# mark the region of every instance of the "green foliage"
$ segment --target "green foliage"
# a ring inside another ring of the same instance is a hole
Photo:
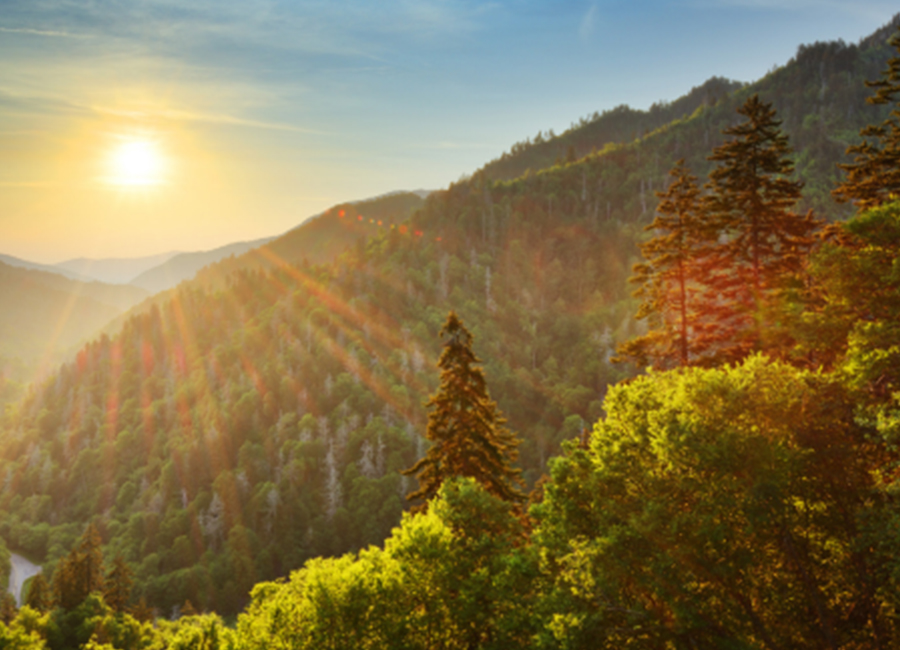
[[[421,500],[426,502],[413,510],[424,510],[446,480],[461,476],[474,478],[491,494],[508,501],[524,501],[524,495],[517,488],[521,471],[512,467],[511,462],[515,460],[518,441],[513,433],[505,428],[505,420],[489,396],[484,375],[472,347],[472,336],[455,313],[451,311],[440,333],[444,340],[443,351],[437,365],[441,370],[441,385],[426,404],[433,409],[429,414],[426,436],[432,443],[425,456],[403,474],[418,477],[420,487],[408,495],[409,501]]]
[[[747,120],[724,131],[731,139],[716,148],[709,159],[718,164],[710,173],[704,211],[715,233],[724,240],[710,253],[714,262],[708,266],[709,276],[704,279],[706,287],[718,300],[708,301],[706,319],[714,322],[711,348],[714,360],[740,360],[750,353],[764,349],[777,353],[777,319],[778,301],[785,291],[800,284],[805,259],[812,245],[811,236],[817,224],[811,214],[801,215],[791,211],[801,195],[801,183],[787,179],[793,170],[787,136],[782,133],[772,105],[763,102],[754,94],[737,111]]]
[[[889,41],[898,54],[889,60],[880,80],[873,82],[867,81],[865,85],[875,89],[875,94],[866,100],[872,105],[892,106],[889,116],[879,125],[870,124],[859,131],[863,141],[847,148],[847,153],[854,155],[854,163],[838,165],[846,172],[846,178],[832,193],[838,201],[851,201],[860,209],[872,208],[900,198],[900,123],[900,46],[900,30]]]
[[[336,559],[311,561],[287,582],[259,584],[254,590],[252,605],[238,619],[235,643],[244,648],[290,647],[295,648],[497,648],[520,647],[529,638],[531,587],[535,559],[515,546],[522,537],[521,523],[510,514],[510,505],[490,495],[471,478],[446,481],[427,512],[415,517],[407,516],[386,542],[384,549],[372,548]]]
[[[27,595],[24,600],[24,605],[41,614],[45,613],[51,609],[53,598],[51,587],[41,572],[32,578],[28,586],[28,590]]]
[[[894,516],[895,505],[879,493],[872,474],[884,462],[883,451],[869,443],[868,432],[854,421],[852,401],[835,379],[753,357],[740,367],[652,374],[611,391],[606,403],[608,418],[598,423],[588,450],[574,449],[554,463],[545,499],[536,512],[539,522],[535,537],[545,550],[545,573],[554,578],[547,596],[553,613],[545,633],[546,643],[563,647],[810,647],[874,647],[896,637],[889,594],[879,585],[886,563],[865,540],[860,521]]]
[[[10,553],[3,539],[0,537],[0,590],[4,591],[7,590],[11,568]]]

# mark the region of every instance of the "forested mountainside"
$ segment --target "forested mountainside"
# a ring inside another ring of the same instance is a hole
[[[474,334],[492,395],[521,439],[520,462],[530,485],[540,477],[563,439],[574,437],[602,415],[605,391],[630,371],[609,362],[616,344],[636,332],[626,280],[656,201],[652,191],[664,188],[672,159],[683,156],[700,176],[721,128],[738,120],[725,104],[746,100],[753,89],[743,88],[720,102],[624,145],[610,145],[581,159],[505,181],[491,181],[483,171],[428,198],[407,222],[365,216],[355,206],[339,207],[323,223],[357,244],[331,264],[314,264],[309,253],[285,244],[235,273],[218,272],[183,285],[132,315],[117,334],[94,341],[5,415],[0,443],[0,534],[11,546],[50,559],[49,569],[71,549],[89,521],[97,526],[109,557],[120,554],[135,571],[136,592],[165,613],[189,600],[198,607],[230,613],[245,605],[249,588],[257,581],[283,575],[312,556],[336,554],[382,541],[399,520],[410,485],[398,474],[424,452],[424,400],[437,386],[438,332],[450,308],[460,314]],[[767,77],[802,105],[802,92],[818,108],[821,77],[810,88],[793,83],[791,74],[801,74],[804,49],[795,61]],[[858,61],[871,59],[876,79],[890,53],[872,46]],[[856,110],[865,113],[863,80],[845,76],[846,88],[860,98]],[[846,45],[808,47],[816,64]]]
[[[270,242],[242,255],[222,261],[203,270],[198,276],[198,282],[205,285],[220,283],[231,274],[239,270],[265,270],[288,264],[310,263],[315,264],[331,262],[347,248],[379,232],[406,221],[413,212],[423,204],[423,197],[411,192],[396,192],[387,195],[362,201],[337,204],[322,214],[312,218]]]
[[[586,174],[580,185],[574,185],[571,191],[590,198],[590,210],[619,219],[647,219],[657,203],[653,192],[664,188],[666,174],[678,158],[684,158],[700,178],[709,173],[708,152],[722,142],[721,131],[736,122],[736,110],[751,94],[759,94],[762,99],[773,104],[794,149],[798,178],[806,184],[800,210],[813,209],[819,216],[832,220],[849,216],[848,208],[834,203],[828,194],[840,176],[836,164],[843,161],[846,147],[859,141],[858,131],[869,123],[879,123],[887,116],[887,107],[866,105],[865,100],[869,93],[862,81],[878,78],[892,52],[886,42],[900,19],[896,16],[890,23],[857,44],[822,42],[800,46],[794,58],[751,85],[714,78],[672,103],[655,105],[646,112],[620,107],[577,123],[564,133],[554,136],[547,134],[518,143],[501,157],[487,164],[472,176],[477,184],[481,175],[492,181],[509,181],[554,166],[563,166],[586,157],[606,162],[594,164],[600,173]]]
[[[135,567],[140,593],[165,611],[186,601],[225,612],[236,610],[255,581],[281,575],[310,557],[339,553],[381,541],[398,521],[410,483],[397,475],[424,451],[424,400],[436,385],[437,332],[451,304],[473,322],[493,395],[524,439],[520,461],[534,482],[562,438],[579,434],[586,420],[598,417],[604,388],[623,375],[609,364],[616,329],[628,316],[617,310],[626,272],[623,266],[611,269],[609,288],[577,282],[593,251],[606,250],[610,259],[628,243],[615,234],[581,233],[560,215],[550,231],[511,240],[498,253],[478,244],[459,246],[402,226],[369,241],[330,267],[305,266],[237,274],[223,290],[180,287],[166,304],[129,320],[117,336],[96,341],[26,398],[4,423],[0,470],[4,484],[0,533],[14,547],[54,559],[68,551],[86,521],[96,521],[111,553],[120,553]]]
[[[104,284],[99,282],[79,282],[54,273],[11,266],[0,262],[0,303],[4,307],[0,311],[0,404],[6,403],[12,394],[12,386],[7,382],[23,382],[30,379],[36,367],[42,363],[48,371],[92,336],[107,322],[148,296],[147,291],[135,287]]]

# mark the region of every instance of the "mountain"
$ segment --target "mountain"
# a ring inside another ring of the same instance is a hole
[[[94,280],[87,276],[78,274],[78,273],[64,269],[60,269],[53,265],[46,265],[32,262],[11,256],[0,254],[0,263],[10,266],[24,269],[42,271],[62,276],[76,281],[89,282]]]
[[[145,290],[134,287],[75,281],[54,273],[11,266],[0,262],[0,328],[0,359],[19,359],[17,377],[24,380],[27,369],[33,369],[35,362],[59,361],[61,355],[93,336],[109,321],[148,296]]]
[[[78,258],[65,261],[54,265],[57,270],[73,273],[80,277],[86,277],[98,281],[113,284],[128,284],[137,276],[152,268],[160,265],[179,254],[178,250],[149,256],[130,258],[104,258],[100,259]]]
[[[596,151],[509,178],[492,177],[485,168],[418,203],[402,194],[368,204],[345,204],[244,255],[219,262],[132,312],[117,331],[92,342],[8,412],[0,426],[0,476],[15,477],[14,487],[0,493],[0,534],[11,546],[48,559],[47,571],[73,544],[88,520],[99,528],[109,558],[121,554],[135,572],[137,593],[167,614],[187,600],[201,608],[233,613],[246,603],[247,592],[256,581],[284,575],[312,556],[338,554],[381,542],[399,520],[411,482],[398,473],[424,454],[425,400],[437,387],[438,332],[449,310],[455,310],[474,335],[474,351],[483,359],[489,391],[521,439],[519,461],[529,486],[537,483],[562,440],[579,436],[602,414],[606,388],[634,372],[609,362],[616,343],[639,331],[627,280],[669,169],[682,156],[700,177],[709,171],[708,154],[738,117],[734,111],[754,92],[774,103],[795,148],[798,174],[806,181],[803,205],[836,219],[847,210],[830,202],[827,192],[846,143],[856,141],[857,127],[877,120],[881,109],[866,106],[864,80],[878,77],[890,53],[881,35],[856,44],[826,43],[800,48],[795,58],[754,84],[740,86],[651,131],[616,135]]]
[[[253,269],[260,270],[304,263],[318,264],[332,261],[347,248],[379,233],[401,225],[422,205],[429,192],[420,191],[416,192],[395,192],[357,202],[342,203],[331,208],[325,212],[309,219],[283,235],[243,255],[223,261],[206,269],[198,275],[198,281],[205,284],[220,283],[235,271]]]
[[[160,264],[141,273],[129,281],[131,285],[143,288],[153,293],[168,289],[183,281],[191,278],[202,268],[229,256],[238,256],[252,249],[265,244],[274,238],[270,237],[247,242],[240,242],[227,245],[208,251],[176,254]]]

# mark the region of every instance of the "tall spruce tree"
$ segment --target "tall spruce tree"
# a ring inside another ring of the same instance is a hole
[[[102,541],[99,533],[92,522],[85,531],[77,547],[59,561],[53,575],[53,585],[55,604],[65,610],[70,611],[76,608],[93,592],[102,593],[104,589],[103,562],[101,545]]]
[[[720,241],[712,253],[713,262],[706,280],[709,288],[708,303],[715,308],[709,316],[711,324],[708,343],[718,361],[737,361],[764,347],[764,340],[772,330],[777,329],[779,301],[788,289],[799,282],[817,224],[811,213],[799,214],[792,210],[801,195],[802,183],[788,178],[794,169],[787,137],[781,130],[773,106],[753,95],[737,110],[747,120],[723,131],[730,139],[715,149],[709,159],[717,164],[710,173],[704,209],[720,235]]]
[[[701,199],[697,179],[686,166],[684,159],[680,159],[670,173],[672,181],[666,192],[655,192],[660,199],[655,220],[644,229],[655,233],[654,237],[640,246],[645,261],[634,266],[635,275],[629,281],[640,285],[633,295],[643,299],[635,318],[648,320],[649,332],[618,347],[618,360],[630,359],[642,368],[650,363],[658,368],[689,364],[705,351],[705,344],[700,281],[704,274],[708,250],[715,237],[701,213]]]
[[[875,89],[875,94],[867,99],[868,103],[875,105],[895,104],[888,117],[881,125],[868,125],[859,132],[864,141],[847,149],[847,154],[854,155],[854,163],[838,165],[846,172],[846,179],[831,193],[840,202],[851,201],[861,210],[879,206],[890,201],[900,198],[900,26],[897,31],[888,42],[898,51],[898,56],[891,58],[880,80],[866,83],[868,87]]]
[[[472,336],[455,313],[451,311],[440,333],[444,339],[443,350],[437,366],[441,369],[441,384],[425,405],[431,409],[425,435],[432,443],[425,456],[402,474],[418,477],[419,487],[406,497],[411,501],[425,501],[413,507],[413,511],[425,511],[429,500],[434,497],[445,480],[452,477],[463,476],[474,478],[490,493],[504,500],[515,502],[524,501],[525,496],[517,486],[521,484],[520,471],[510,464],[517,458],[518,438],[504,426],[506,421],[489,395],[480,362],[472,350]]]

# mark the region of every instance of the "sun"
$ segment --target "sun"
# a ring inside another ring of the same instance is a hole
[[[148,186],[159,185],[164,182],[165,160],[159,146],[155,141],[148,139],[128,139],[120,142],[110,155],[109,160],[109,174],[106,180],[114,185],[125,186]]]

